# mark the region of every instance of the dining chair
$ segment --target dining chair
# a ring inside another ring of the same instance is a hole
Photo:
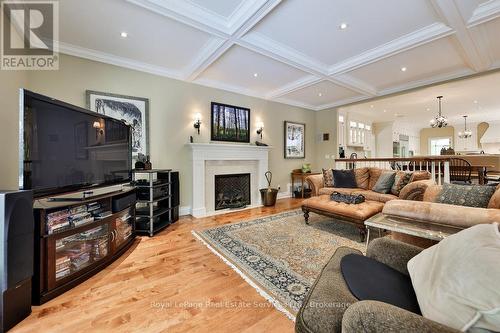
[[[471,164],[467,160],[460,158],[451,158],[449,167],[450,171],[450,182],[454,184],[472,184],[471,176],[472,170]]]

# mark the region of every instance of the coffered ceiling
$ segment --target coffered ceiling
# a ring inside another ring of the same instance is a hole
[[[60,51],[64,53],[240,93],[316,110],[320,110],[493,69],[500,67],[500,0],[216,0],[60,0]],[[121,32],[127,32],[127,38],[121,37]]]

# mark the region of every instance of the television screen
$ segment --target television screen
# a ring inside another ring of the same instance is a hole
[[[126,182],[131,180],[131,138],[130,127],[123,122],[62,102],[47,97],[23,90],[20,121],[20,172],[19,183],[21,189],[32,189],[37,196],[52,194],[89,187],[114,184]]]

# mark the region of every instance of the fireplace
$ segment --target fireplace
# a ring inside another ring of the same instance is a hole
[[[250,173],[246,173],[242,174],[237,174],[215,175],[215,210],[219,210],[229,208],[242,208],[251,204],[251,180]]]

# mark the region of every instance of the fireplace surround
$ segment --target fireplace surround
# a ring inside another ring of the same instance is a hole
[[[214,208],[214,199],[215,175],[251,173],[250,188],[250,198],[251,204],[247,206],[248,208],[260,206],[260,195],[259,188],[263,188],[267,187],[267,182],[265,178],[265,172],[268,171],[268,156],[269,150],[273,148],[269,146],[258,146],[250,144],[227,144],[205,143],[195,143],[191,144],[187,144],[191,152],[192,174],[192,197],[191,214],[195,217],[202,217],[214,215],[225,211],[221,209],[216,211]]]

